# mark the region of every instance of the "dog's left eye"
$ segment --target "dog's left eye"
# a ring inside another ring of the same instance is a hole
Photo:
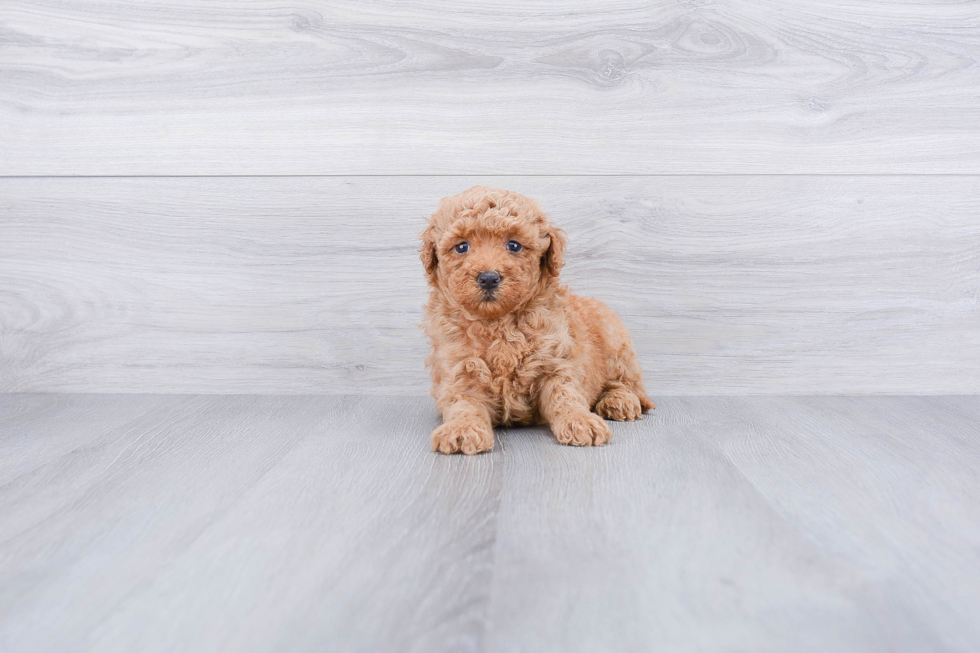
[[[507,244],[508,251],[515,253],[522,251],[522,245],[515,241],[509,241]]]

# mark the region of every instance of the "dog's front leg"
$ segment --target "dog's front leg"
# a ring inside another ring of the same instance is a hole
[[[590,411],[590,407],[573,379],[563,374],[557,374],[552,376],[543,383],[539,397],[539,405],[542,416],[547,420],[558,442],[568,445],[581,446],[603,445],[611,439],[612,435],[611,431],[603,419]]]
[[[494,434],[488,409],[479,402],[466,398],[457,398],[442,408],[444,423],[433,431],[432,438],[432,450],[448,454],[459,452],[470,455],[492,450],[494,443]]]

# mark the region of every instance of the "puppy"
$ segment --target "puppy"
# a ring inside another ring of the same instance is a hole
[[[444,422],[432,434],[432,449],[444,453],[476,454],[494,448],[494,425],[548,423],[559,443],[578,446],[605,445],[612,433],[602,418],[631,421],[655,406],[644,392],[639,365],[628,333],[616,314],[598,300],[574,295],[558,280],[566,241],[564,232],[550,224],[534,200],[512,192],[477,185],[458,195],[442,199],[421,236],[420,256],[431,286],[423,324],[432,348],[426,363],[431,372],[432,392]]]

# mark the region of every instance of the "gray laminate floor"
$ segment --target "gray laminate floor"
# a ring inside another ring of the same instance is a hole
[[[473,458],[440,456],[428,452],[428,433],[438,420],[429,398],[359,397],[12,395],[0,397],[0,650],[7,652],[132,651],[965,651],[980,651],[980,397],[837,397],[659,398],[659,409],[639,423],[614,425],[614,442],[600,449],[567,449],[538,428],[501,431],[494,453]]]

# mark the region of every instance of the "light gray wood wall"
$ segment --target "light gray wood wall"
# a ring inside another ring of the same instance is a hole
[[[773,4],[765,1],[649,0],[590,2],[583,0],[499,0],[477,3],[453,1],[177,0],[164,4],[130,0],[5,0],[0,8],[3,33],[0,136],[5,148],[0,174],[532,174],[609,173],[980,173],[980,54],[980,10],[976,2],[846,2],[831,0]]]
[[[418,393],[427,388],[419,321],[425,291],[414,239],[439,198],[482,182],[534,195],[572,237],[566,277],[576,291],[601,297],[621,313],[633,333],[653,393],[971,393],[980,391],[980,9],[977,3],[700,2],[336,2],[79,2],[11,0],[0,4],[0,391],[332,393]]]
[[[976,290],[980,289],[980,195],[976,176],[947,176],[684,176],[680,177],[468,178],[455,177],[34,179],[0,179],[0,278],[4,315],[1,391],[220,392],[426,392],[425,344],[418,326],[426,292],[415,240],[437,199],[480,181],[513,188],[539,199],[571,237],[563,278],[578,292],[599,297],[616,309],[630,327],[653,393],[837,392],[950,393],[980,391],[980,336]]]

